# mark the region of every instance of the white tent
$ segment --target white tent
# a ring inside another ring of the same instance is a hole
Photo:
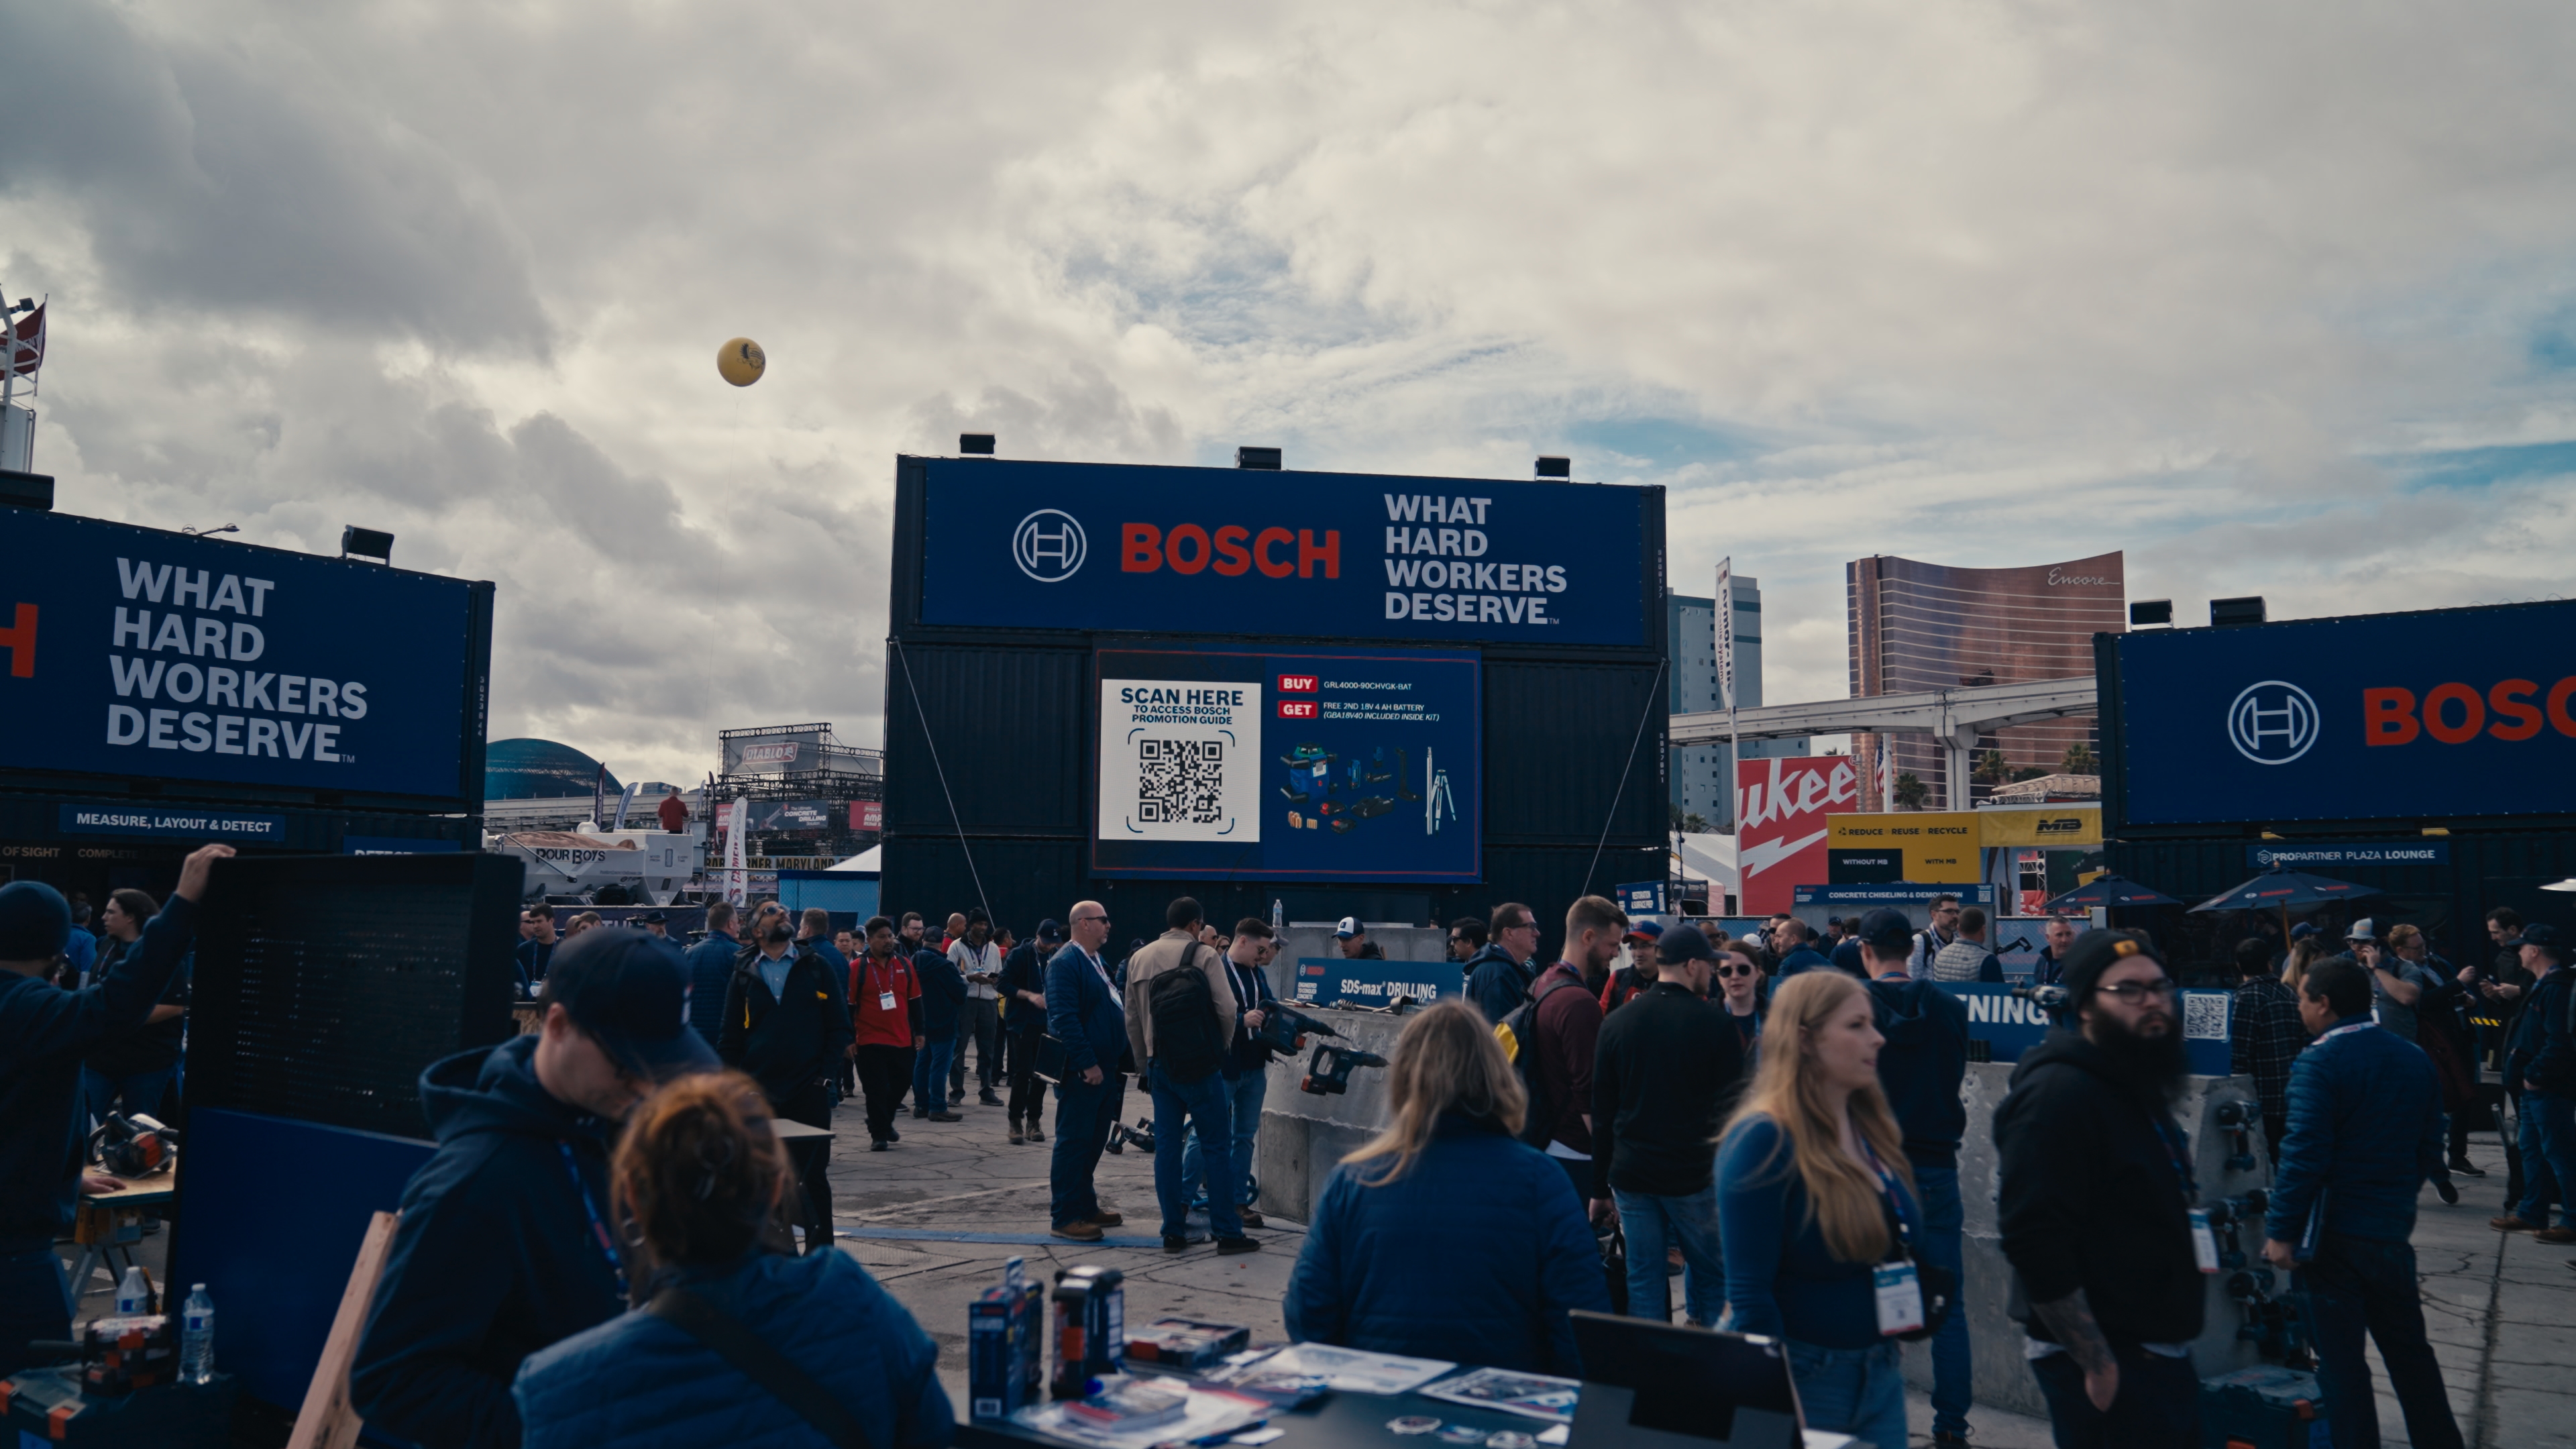
[[[882,845],[869,849],[827,868],[831,872],[849,872],[875,876],[879,874],[881,869]]]
[[[1741,895],[1737,863],[1736,837],[1730,833],[1677,833],[1673,835],[1675,873],[1682,879],[1703,879],[1711,882],[1714,889],[1729,894]]]

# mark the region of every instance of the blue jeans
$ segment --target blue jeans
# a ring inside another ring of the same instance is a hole
[[[1101,1211],[1095,1188],[1096,1171],[1110,1134],[1124,1107],[1125,1075],[1109,1072],[1099,1085],[1087,1085],[1076,1079],[1057,1086],[1057,1110],[1050,1162],[1051,1226],[1060,1228],[1086,1219]]]
[[[925,1045],[916,1051],[911,1078],[912,1098],[916,1112],[942,1112],[946,1110],[946,1085],[952,1059],[956,1050],[956,1037],[947,1033],[928,1033],[925,1038]]]
[[[1614,1191],[1612,1195],[1626,1239],[1630,1316],[1670,1322],[1670,1280],[1667,1269],[1669,1247],[1679,1246],[1685,1262],[1685,1305],[1691,1323],[1713,1328],[1725,1306],[1725,1282],[1718,1222],[1715,1182],[1695,1194],[1671,1196]]]
[[[176,1071],[176,1067],[110,1078],[83,1065],[81,1073],[83,1092],[83,1110],[87,1118],[102,1119],[114,1103],[129,1117],[138,1112],[158,1115],[167,1089]]]
[[[2307,1294],[2320,1383],[2335,1449],[2376,1449],[2380,1442],[2376,1398],[2362,1343],[2365,1330],[2378,1345],[2407,1424],[2410,1443],[2420,1449],[2457,1449],[2463,1441],[2445,1394],[2440,1367],[2427,1339],[2414,1254],[2408,1242],[2365,1239],[2328,1232],[2315,1259],[2294,1272],[2294,1288]]]
[[[1964,1305],[1954,1296],[1951,1312],[1931,1341],[1933,1432],[1967,1435],[1966,1414],[1972,1403],[1972,1360]],[[1963,1239],[1963,1206],[1955,1167],[1917,1167],[1915,1174],[1926,1241],[1920,1246],[1923,1260],[1950,1273],[1957,1286],[1953,1295],[1964,1290]]]
[[[1224,1083],[1233,1127],[1231,1163],[1236,1181],[1235,1204],[1248,1207],[1256,1200],[1253,1188],[1253,1154],[1266,1094],[1266,1069],[1253,1068]],[[1203,1181],[1203,1167],[1197,1134],[1194,1129],[1185,1145],[1181,1173],[1185,1184]]]
[[[2048,1407],[2056,1449],[2170,1449],[2201,1444],[2198,1416],[2199,1379],[2191,1360],[2155,1354],[2134,1346],[2113,1345],[2120,1374],[2115,1397],[2108,1412],[2095,1409],[2084,1388],[2083,1373],[2068,1354],[2060,1351],[2030,1362]]]
[[[65,1268],[49,1239],[11,1244],[7,1251],[0,1251],[0,1376],[50,1360],[32,1355],[26,1345],[32,1340],[64,1340],[70,1338],[73,1304]]]
[[[1217,1071],[1195,1083],[1183,1084],[1171,1080],[1160,1062],[1153,1062],[1148,1073],[1155,1124],[1155,1183],[1161,1214],[1161,1233],[1166,1238],[1186,1236],[1186,1219],[1195,1187],[1203,1180],[1209,1187],[1209,1218],[1212,1234],[1221,1239],[1242,1236],[1243,1228],[1233,1190],[1239,1179],[1232,1166],[1232,1125],[1226,1081]],[[1203,1177],[1184,1173],[1183,1127],[1185,1120],[1199,1128]]]
[[[1832,1349],[1791,1340],[1786,1341],[1793,1378],[1807,1427],[1848,1434],[1884,1449],[1909,1443],[1900,1347],[1894,1340],[1860,1349]]]
[[[2576,1218],[2576,1198],[2570,1197],[2570,1184],[2576,1184],[2576,1098],[2527,1087],[2523,1092],[2519,1112],[2526,1192],[2524,1218],[2545,1227],[2551,1198],[2558,1200],[2564,1216]]]

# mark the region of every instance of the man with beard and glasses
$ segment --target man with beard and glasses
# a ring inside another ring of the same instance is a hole
[[[2151,946],[2125,931],[2099,930],[2082,935],[2066,957],[2063,983],[2072,997],[2065,1022],[2020,1059],[1994,1121],[2000,1164],[1998,1211],[2003,1250],[2030,1305],[2027,1352],[2062,1449],[2198,1443],[2198,1379],[2187,1347],[2203,1330],[2205,1293],[2190,1215],[2198,1200],[2189,1141],[2170,1111],[2188,1068],[2172,980]]]

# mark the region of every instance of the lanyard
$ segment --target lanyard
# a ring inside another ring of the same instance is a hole
[[[876,995],[892,994],[895,981],[893,957],[887,958],[882,968],[885,973],[885,987],[881,990],[876,985],[878,966],[875,956],[863,957],[861,988],[862,992],[861,1010],[874,1009],[872,999]]]
[[[2370,1027],[2377,1023],[2367,1019],[2363,1019],[2330,1029],[2317,1037],[2309,1044],[2311,1048],[2326,1041]]]
[[[2150,1113],[2151,1121],[2161,1142],[2165,1147],[2184,1192],[2188,1204],[2197,1204],[2197,1184],[2188,1149],[2187,1137],[2158,1114]]]
[[[595,1239],[613,1272],[621,1299],[629,1296],[629,1286],[620,1254],[600,1214],[591,1192],[579,1171],[573,1151],[568,1141],[558,1138],[558,1145],[563,1161],[581,1199]]]
[[[1101,959],[1085,949],[1083,953],[1086,959],[1093,967],[1100,980],[1108,992],[1112,1002],[1120,1006],[1123,1014],[1123,1004],[1115,984],[1110,978]]]
[[[1910,1260],[1913,1256],[1911,1237],[1912,1231],[1910,1204],[1890,1170],[1883,1164],[1867,1141],[1855,1131],[1855,1136],[1869,1165],[1877,1176],[1884,1194],[1897,1221],[1898,1230],[1905,1249],[1905,1256]]]

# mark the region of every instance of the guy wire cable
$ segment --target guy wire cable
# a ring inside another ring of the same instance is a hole
[[[989,922],[992,918],[990,907],[962,827],[962,821],[958,812],[920,701],[917,686],[909,668],[908,656],[899,637],[889,636],[889,642],[903,668],[909,693],[914,701],[916,712],[952,817],[952,824],[976,887],[979,901]]]
[[[1619,803],[1624,796],[1625,784],[1630,775],[1645,725],[1652,715],[1660,694],[1661,682],[1668,661],[1659,660],[1657,673],[1648,692],[1646,708],[1641,714],[1619,785],[1610,804],[1581,894],[1589,896],[1592,881]],[[1667,863],[1666,874],[1671,870]]]

